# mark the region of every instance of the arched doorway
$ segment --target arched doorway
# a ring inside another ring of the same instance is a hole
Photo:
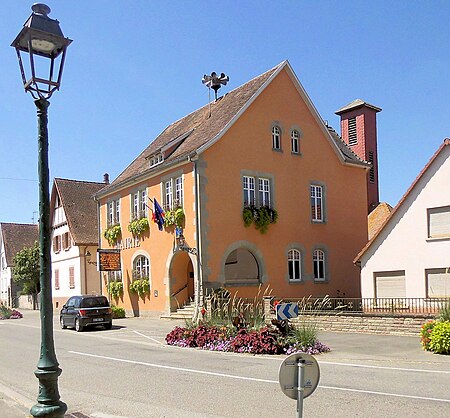
[[[194,271],[193,264],[187,252],[177,251],[172,258],[169,271],[170,285],[170,311],[173,312],[185,305],[193,300],[195,292],[194,283]]]
[[[249,284],[247,285],[258,284],[261,282],[260,269],[255,255],[247,248],[237,248],[229,253],[228,257],[226,259],[224,268],[225,284],[229,286],[232,286],[240,284]]]

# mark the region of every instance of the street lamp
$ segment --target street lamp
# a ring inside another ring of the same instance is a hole
[[[62,371],[57,361],[55,352],[53,334],[53,315],[51,277],[51,235],[49,187],[47,109],[50,104],[48,100],[55,90],[59,89],[63,70],[66,48],[73,41],[64,37],[57,20],[49,18],[50,9],[46,4],[37,3],[32,6],[33,12],[12,44],[16,50],[25,91],[30,92],[34,99],[37,108],[38,124],[38,165],[39,187],[39,220],[40,264],[40,290],[41,345],[40,356],[35,374],[39,381],[38,403],[31,408],[30,412],[35,417],[63,417],[67,409],[67,405],[61,401],[58,389],[58,378]],[[28,53],[31,75],[27,78],[22,60],[21,53]],[[48,76],[40,70],[47,68],[50,59],[50,66]]]

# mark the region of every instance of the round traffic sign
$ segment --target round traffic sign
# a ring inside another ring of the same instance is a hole
[[[293,399],[297,399],[298,395],[298,375],[300,366],[299,363],[303,364],[304,369],[303,394],[304,399],[314,392],[318,384],[320,377],[320,370],[316,359],[311,355],[303,353],[294,353],[285,359],[280,366],[279,371],[279,382],[282,390],[285,395]]]

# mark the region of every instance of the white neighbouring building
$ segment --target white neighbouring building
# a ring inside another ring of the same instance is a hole
[[[363,298],[450,298],[450,139],[447,138],[418,176],[407,191],[384,224],[358,255],[354,261],[361,266],[361,292]]]
[[[100,276],[96,266],[96,256],[99,240],[97,206],[93,195],[106,185],[105,183],[90,182],[55,178],[51,195],[51,202],[52,248],[51,252],[52,268],[52,293],[53,305],[55,309],[60,309],[63,303],[71,296],[85,294],[101,294]]]
[[[18,252],[24,248],[33,246],[35,242],[39,240],[39,230],[37,224],[0,223],[0,303],[12,307],[26,307],[33,308],[31,299],[26,296],[20,298],[20,288],[13,280],[13,276],[14,258]],[[24,303],[27,301],[31,303]]]

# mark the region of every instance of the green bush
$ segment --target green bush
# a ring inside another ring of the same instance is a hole
[[[435,353],[440,354],[450,354],[450,321],[444,321],[442,322],[437,322],[432,330],[430,338],[429,349]]]
[[[433,329],[437,322],[433,320],[430,320],[422,325],[420,333],[421,339],[421,344],[424,350],[429,351],[430,351],[430,347],[431,335]]]
[[[125,312],[124,308],[115,306],[116,305],[112,305],[111,307],[112,313],[112,318],[114,319],[121,318],[125,318]]]
[[[120,224],[116,224],[109,227],[104,231],[104,237],[108,242],[110,246],[114,246],[119,238],[121,234],[121,228]]]
[[[135,236],[140,236],[149,230],[149,223],[147,218],[146,217],[144,218],[138,219],[131,221],[129,225],[128,226],[128,231],[132,233]]]

